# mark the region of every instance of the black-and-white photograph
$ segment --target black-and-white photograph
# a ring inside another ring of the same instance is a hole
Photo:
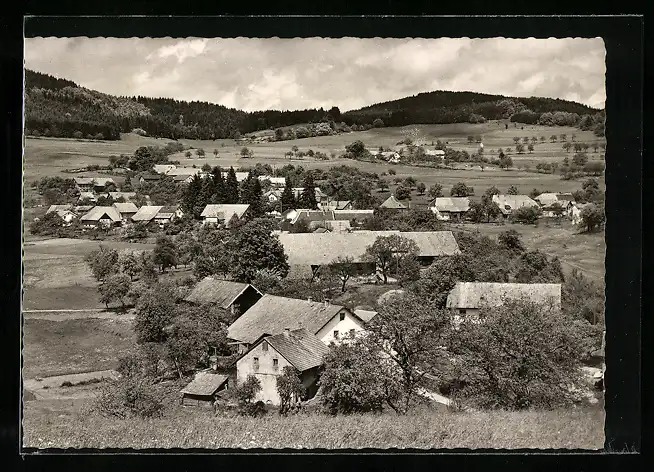
[[[602,449],[604,445],[605,248],[605,45],[602,38],[207,38],[32,37],[24,40],[23,329],[23,448],[258,448],[337,449],[386,448]]]

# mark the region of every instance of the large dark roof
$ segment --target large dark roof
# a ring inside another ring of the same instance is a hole
[[[199,304],[215,304],[225,309],[229,308],[240,295],[250,286],[249,284],[215,279],[211,277],[204,277],[194,288],[185,300],[192,303]]]
[[[275,350],[297,369],[301,372],[322,365],[324,356],[329,352],[329,348],[319,339],[313,334],[309,332],[304,328],[275,335],[264,338]]]

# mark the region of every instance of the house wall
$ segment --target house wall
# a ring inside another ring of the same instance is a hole
[[[268,344],[268,351],[263,350],[263,343],[261,343],[252,350],[237,362],[237,383],[240,384],[246,380],[249,375],[254,375],[261,383],[262,390],[257,395],[255,401],[261,401],[275,405],[280,405],[280,398],[276,389],[276,380],[277,376],[281,375],[282,371],[285,366],[290,366],[290,363]],[[259,359],[257,369],[253,361],[255,357]],[[273,359],[278,359],[278,366],[274,368]]]
[[[326,344],[328,344],[333,341],[340,341],[334,337],[334,331],[337,330],[339,334],[339,338],[349,334],[350,330],[360,331],[363,330],[363,326],[361,322],[352,316],[347,310],[343,309],[338,313],[322,328],[315,334],[320,340]],[[340,316],[341,312],[345,315],[343,320],[340,320]]]
[[[203,223],[209,223],[218,224],[222,222],[223,221],[216,217],[206,217],[203,219]]]

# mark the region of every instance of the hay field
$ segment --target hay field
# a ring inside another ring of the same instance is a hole
[[[97,285],[84,261],[85,255],[98,248],[99,243],[114,249],[148,250],[154,248],[153,244],[119,242],[111,241],[97,241],[59,238],[53,239],[25,241],[23,252],[23,308],[30,310],[59,309],[86,309],[103,308],[104,306],[98,299]]]

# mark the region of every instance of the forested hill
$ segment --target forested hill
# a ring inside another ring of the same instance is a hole
[[[489,119],[507,119],[528,123],[561,124],[584,127],[588,129],[603,128],[603,112],[573,102],[543,98],[514,98],[465,92],[432,92],[374,105],[342,114],[337,107],[291,111],[270,110],[252,113],[206,102],[188,102],[168,98],[118,97],[83,88],[71,81],[32,71],[25,70],[25,120],[26,134],[51,136],[102,139],[119,139],[121,133],[140,128],[149,135],[158,137],[200,139],[235,138],[245,133],[300,124],[335,121],[353,125],[371,125],[376,121],[377,126],[398,126],[417,123],[479,122]]]
[[[372,122],[377,119],[381,119],[385,126],[401,126],[409,124],[431,124],[465,122],[482,122],[486,120],[508,119],[523,123],[536,124],[580,126],[586,129],[596,129],[599,134],[599,122],[603,132],[604,112],[579,103],[564,100],[539,97],[518,98],[469,92],[433,91],[392,101],[380,103],[347,112],[342,116],[347,120],[362,122]]]

